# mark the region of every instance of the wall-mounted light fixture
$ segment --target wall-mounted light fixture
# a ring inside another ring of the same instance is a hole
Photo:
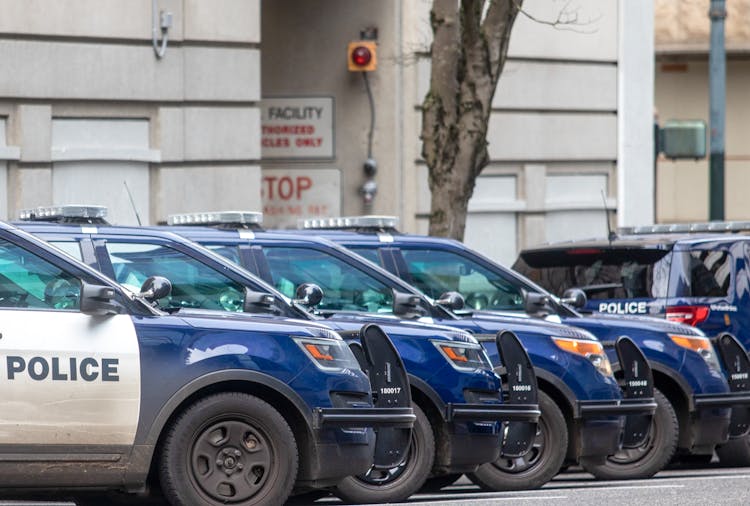
[[[158,5],[158,0],[152,0],[152,41],[154,50],[157,58],[161,59],[165,55],[168,42],[169,28],[171,28],[173,23],[173,16],[172,12],[166,11],[160,11]]]

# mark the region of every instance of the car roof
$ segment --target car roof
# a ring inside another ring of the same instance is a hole
[[[353,243],[384,243],[397,242],[417,244],[425,243],[434,244],[437,242],[454,245],[461,245],[461,243],[453,239],[404,233],[395,230],[381,231],[362,231],[327,229],[304,229],[302,230],[296,230],[292,233],[309,236],[318,236],[331,239],[336,242]]]
[[[731,243],[750,240],[750,236],[734,234],[710,233],[692,234],[672,233],[670,234],[643,234],[618,236],[612,240],[605,238],[583,239],[547,243],[523,249],[522,253],[529,252],[557,251],[573,249],[584,249],[588,248],[605,249],[672,249],[678,244],[683,245],[714,243]]]

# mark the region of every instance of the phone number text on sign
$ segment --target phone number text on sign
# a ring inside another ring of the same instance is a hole
[[[274,169],[263,169],[261,193],[263,204],[264,223],[267,227],[296,228],[298,219],[314,217],[336,216],[340,214],[340,172],[336,169]]]

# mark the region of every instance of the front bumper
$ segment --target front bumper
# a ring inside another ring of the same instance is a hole
[[[313,412],[313,428],[317,429],[332,428],[362,428],[369,427],[374,428],[379,427],[412,428],[416,418],[411,407],[404,408],[316,408]]]
[[[473,471],[482,464],[499,459],[503,444],[501,426],[498,422],[508,422],[537,423],[541,413],[537,404],[490,404],[448,403],[445,408],[444,416],[447,423],[438,444],[443,445],[438,454],[442,456],[434,468],[437,474],[460,473]]]
[[[725,443],[733,432],[740,435],[745,434],[750,423],[750,410],[746,409],[750,404],[750,394],[746,391],[740,391],[718,394],[694,394],[693,399],[695,410],[691,415],[691,436],[690,447],[710,446]]]
[[[572,446],[575,453],[574,458],[589,457],[604,458],[615,453],[622,447],[626,416],[631,415],[641,415],[652,416],[658,406],[653,397],[648,398],[598,401],[592,400],[580,400],[576,402],[575,412],[577,431],[575,435],[577,442]]]
[[[445,417],[447,422],[458,421],[486,422],[495,421],[515,421],[536,423],[541,415],[538,405],[534,404],[479,404],[449,403],[446,407]]]
[[[307,459],[300,461],[300,469],[298,477],[298,488],[319,488],[334,485],[347,476],[362,474],[368,471],[373,463],[376,440],[375,428],[399,428],[408,429],[412,428],[416,418],[411,407],[406,408],[315,408],[312,413],[312,424],[313,432],[308,451],[300,453],[308,455]]]
[[[599,417],[631,415],[653,415],[657,407],[656,401],[652,398],[609,400],[602,401],[592,400],[578,400],[576,404],[576,410],[575,417],[585,419]]]

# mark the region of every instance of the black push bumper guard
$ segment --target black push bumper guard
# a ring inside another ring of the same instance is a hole
[[[734,392],[719,394],[694,394],[694,404],[697,409],[708,408],[730,408],[734,406],[750,406],[750,392],[745,391],[743,392]]]
[[[406,408],[314,408],[313,413],[313,425],[314,429],[333,428],[356,428],[373,427],[412,428],[416,419],[415,415],[411,406]]]
[[[541,414],[538,404],[480,404],[458,403],[450,403],[446,405],[445,414],[446,421],[450,422],[455,421],[468,421],[479,422],[502,421],[515,421],[536,423]]]
[[[641,398],[637,399],[628,399],[599,401],[595,400],[577,400],[575,418],[588,418],[610,416],[633,415],[631,414],[652,415],[655,413],[657,406],[656,401],[652,398]]]

